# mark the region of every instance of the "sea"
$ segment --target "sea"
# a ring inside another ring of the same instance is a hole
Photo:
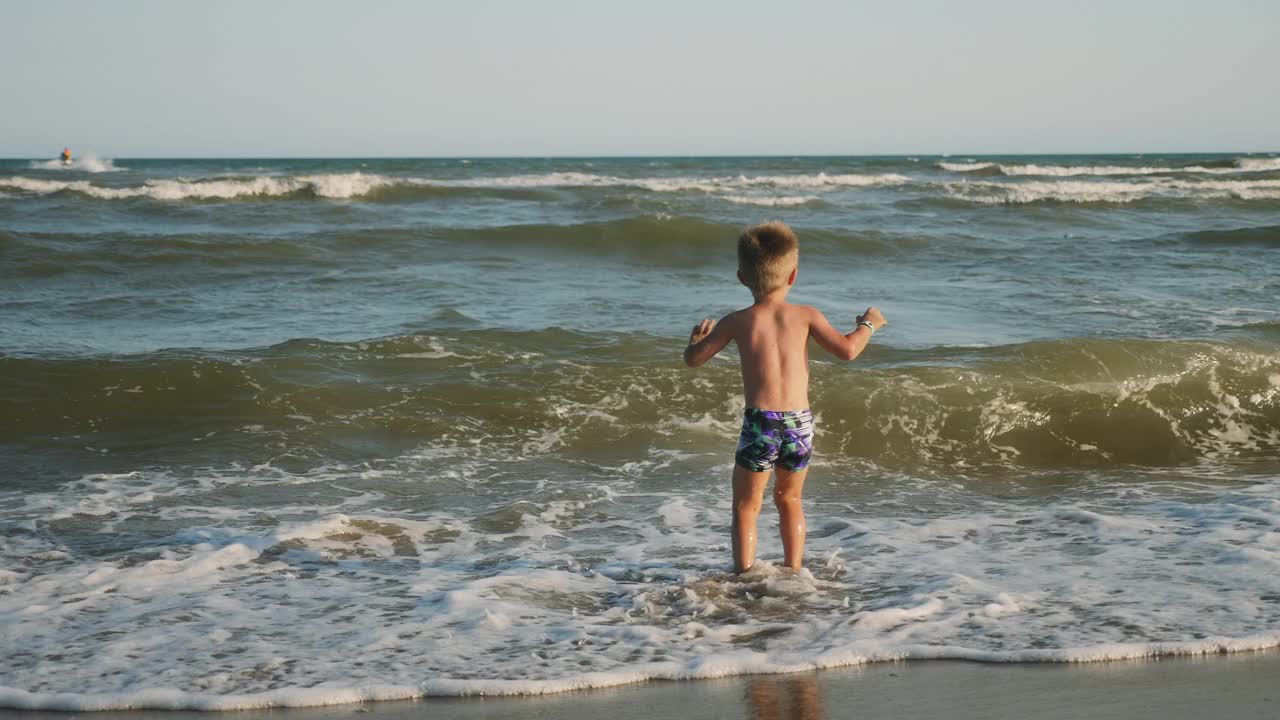
[[[942,658],[995,662],[1077,663],[1252,651],[1280,647],[1280,154],[448,159],[112,159],[0,160],[0,707],[73,710],[151,707],[206,710],[331,704],[442,695],[540,694],[664,679],[693,679]],[[810,351],[817,451],[803,492],[809,531],[803,570],[783,570],[773,507],[761,513],[759,565],[741,577],[730,572],[730,477],[743,403],[735,349],[694,370],[680,362],[691,326],[751,303],[734,274],[740,229],[767,219],[791,223],[801,240],[794,301],[814,305],[845,332],[873,304],[890,322],[853,363]]]

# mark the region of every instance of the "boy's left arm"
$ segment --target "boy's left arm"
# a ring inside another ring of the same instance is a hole
[[[699,324],[695,325],[691,333],[689,343],[684,352],[683,359],[687,366],[697,367],[705,363],[723,349],[733,337],[732,314],[718,322],[708,319],[702,320]]]
[[[885,323],[883,317],[877,309],[871,308],[863,315],[858,316],[858,324],[851,333],[844,334],[835,329],[821,312],[813,307],[805,306],[809,316],[809,333],[823,349],[842,360],[848,361],[857,358],[867,345],[874,330],[863,332],[865,326],[861,323],[865,317],[875,318],[868,321],[874,324],[878,322],[882,327]]]

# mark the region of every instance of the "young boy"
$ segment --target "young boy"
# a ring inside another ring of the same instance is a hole
[[[756,524],[770,470],[776,474],[774,500],[780,514],[780,527],[786,567],[800,569],[806,530],[800,496],[812,450],[813,421],[808,399],[808,340],[811,336],[823,349],[844,360],[852,360],[862,352],[874,332],[887,322],[874,306],[858,317],[853,332],[840,334],[815,307],[786,303],[786,296],[795,281],[798,267],[798,240],[789,226],[775,221],[747,229],[738,239],[739,280],[753,292],[753,305],[723,317],[718,323],[706,318],[694,327],[683,357],[689,367],[699,367],[734,340],[739,350],[746,409],[735,459],[733,491],[732,548],[735,573],[747,572],[753,564],[756,546]]]

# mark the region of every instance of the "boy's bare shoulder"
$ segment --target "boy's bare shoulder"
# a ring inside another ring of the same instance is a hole
[[[815,318],[823,316],[820,310],[813,306],[809,305],[795,304],[789,304],[789,309],[794,316],[799,317],[803,317],[806,321],[811,321]]]
[[[740,330],[746,325],[745,312],[751,308],[745,308],[734,311],[728,313],[715,323],[715,330],[721,333],[726,333],[735,338]]]

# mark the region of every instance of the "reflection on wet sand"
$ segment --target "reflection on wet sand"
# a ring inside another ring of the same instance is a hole
[[[763,678],[754,678],[748,681],[746,689],[746,697],[752,711],[751,720],[821,720],[824,716],[820,695],[814,674],[781,679]]]

